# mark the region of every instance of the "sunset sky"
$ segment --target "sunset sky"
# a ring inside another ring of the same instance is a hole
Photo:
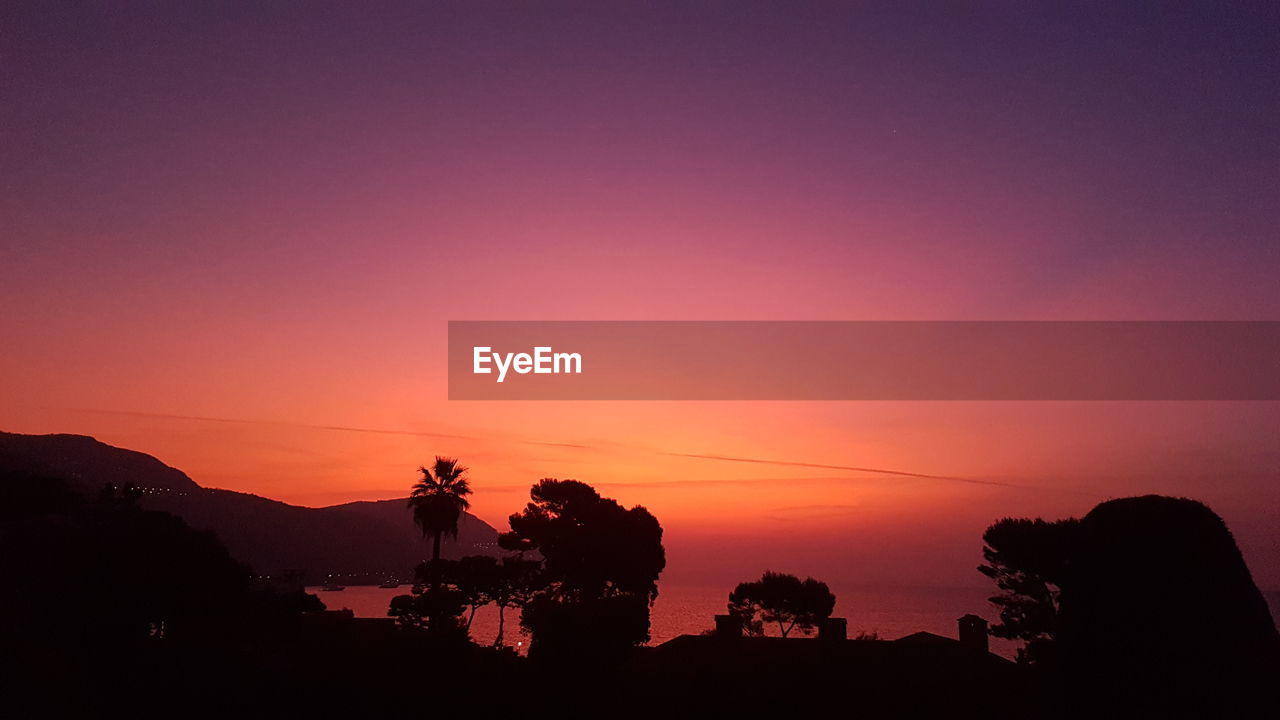
[[[1167,11],[1013,3],[841,3],[484,3],[383,4],[86,5],[62,13],[0,9],[0,430],[79,433],[155,455],[201,483],[313,506],[405,495],[418,466],[437,454],[458,456],[472,469],[475,514],[501,529],[539,477],[580,478],[626,504],[646,504],[665,526],[670,579],[731,581],[767,567],[868,584],[978,584],[982,528],[1004,515],[1078,516],[1106,498],[1153,492],[1204,499],[1229,522],[1261,587],[1280,589],[1280,403],[451,402],[446,399],[447,320],[701,320],[1280,319],[1280,4]]]

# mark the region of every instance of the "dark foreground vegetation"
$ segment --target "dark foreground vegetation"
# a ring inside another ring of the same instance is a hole
[[[627,508],[578,481],[545,479],[532,486],[528,506],[511,516],[500,557],[441,558],[441,540],[455,533],[472,487],[457,460],[439,458],[423,472],[406,509],[423,532],[423,559],[409,593],[395,597],[384,619],[327,611],[316,597],[284,584],[265,583],[229,555],[217,538],[166,513],[141,508],[136,490],[109,484],[89,495],[58,477],[11,469],[0,478],[0,574],[7,582],[0,603],[7,706],[19,716],[99,716],[108,713],[260,716],[317,713],[497,716],[560,714],[616,717],[683,716],[850,714],[866,717],[1239,717],[1267,696],[1280,668],[1280,636],[1227,528],[1213,511],[1191,500],[1151,496],[1105,502],[1080,520],[1004,519],[986,532],[984,573],[997,583],[995,635],[1025,641],[1017,664],[986,652],[987,622],[971,614],[960,619],[960,640],[921,633],[898,639],[846,636],[844,619],[831,617],[837,599],[822,581],[769,571],[732,589],[713,631],[649,647],[649,613],[665,563],[661,525],[644,507]],[[498,604],[505,623],[492,642],[475,643],[466,632],[477,606]],[[506,613],[532,638],[527,657],[512,649],[505,635]]]
[[[1105,501],[1082,518],[1057,521],[1006,519],[991,526],[984,535],[986,563],[978,569],[995,580],[1002,593],[992,599],[1000,610],[1000,622],[991,629],[995,635],[1027,641],[1019,658],[1045,677],[1048,702],[1075,715],[1099,718],[1120,708],[1147,717],[1237,717],[1271,702],[1270,692],[1280,674],[1280,638],[1269,610],[1223,520],[1203,504],[1189,499],[1149,496]]]

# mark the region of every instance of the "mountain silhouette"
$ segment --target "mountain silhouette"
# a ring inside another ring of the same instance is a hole
[[[95,496],[107,482],[120,487],[130,484],[142,490],[141,506],[178,515],[194,528],[213,530],[233,556],[264,576],[300,572],[307,583],[319,582],[331,574],[343,576],[343,582],[379,581],[388,576],[411,579],[415,566],[429,555],[430,548],[413,522],[405,499],[358,502],[320,508],[301,507],[247,493],[201,487],[183,472],[141,452],[111,446],[82,435],[28,435],[0,432],[0,483],[31,482],[41,477],[64,479],[72,490],[87,497]],[[441,551],[445,558],[497,553],[497,530],[469,513],[463,513],[457,539],[446,538]]]

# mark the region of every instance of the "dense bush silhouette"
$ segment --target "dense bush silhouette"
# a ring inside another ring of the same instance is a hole
[[[94,499],[66,492],[68,484],[40,476],[6,477],[0,536],[0,574],[8,584],[0,597],[0,642],[9,658],[20,658],[18,674],[6,677],[47,715],[96,702],[111,706],[125,697],[155,699],[182,686],[173,677],[180,665],[186,673],[236,672],[231,656],[292,633],[302,612],[324,608],[315,597],[301,592],[277,593],[253,588],[250,570],[230,557],[215,535],[194,530],[174,515],[139,508],[135,489],[108,486]]]
[[[1087,714],[1120,708],[1149,715],[1234,717],[1268,695],[1280,670],[1280,640],[1268,608],[1223,520],[1203,504],[1193,500],[1148,495],[1102,503],[1083,518],[1062,594],[1061,638],[1069,702]]]
[[[998,598],[1004,633],[1054,648],[1048,668],[1057,682],[1059,700],[1073,716],[1133,715],[1147,717],[1232,717],[1264,699],[1280,668],[1280,639],[1271,616],[1224,521],[1206,506],[1193,500],[1152,495],[1102,502],[1082,519],[1057,523],[1006,519],[988,529],[985,573],[995,579],[1005,594]]]
[[[40,473],[10,470],[0,474],[0,523],[31,519],[71,510],[79,503],[79,497],[65,480]]]
[[[195,531],[174,515],[139,509],[133,489],[107,487],[95,501],[70,500],[55,487],[44,499],[58,498],[57,502],[38,502],[25,506],[8,506],[3,531],[4,559],[0,574],[19,585],[3,595],[2,621],[7,631],[20,635],[32,632],[77,644],[134,645],[153,638],[183,639],[221,633],[246,609],[250,598],[250,570],[233,560],[212,534]]]
[[[416,580],[411,593],[392,597],[387,614],[395,618],[401,626],[409,630],[426,632],[434,641],[446,643],[464,643],[468,640],[467,631],[466,610],[474,595],[469,596],[459,585],[473,584],[471,580],[463,577],[459,569],[460,561],[444,560],[429,560],[420,564],[416,570]],[[478,594],[482,591],[472,588],[473,593]]]

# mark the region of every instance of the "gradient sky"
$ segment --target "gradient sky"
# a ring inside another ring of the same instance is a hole
[[[473,469],[476,514],[501,528],[538,477],[575,477],[655,512],[666,527],[671,579],[730,583],[767,567],[868,584],[976,583],[982,528],[1003,515],[1073,516],[1106,498],[1153,491],[1205,499],[1229,521],[1261,585],[1280,589],[1280,407],[1275,403],[461,403],[444,399],[447,319],[1280,319],[1280,6],[1272,2],[1172,10],[1013,3],[641,3],[484,3],[380,4],[18,4],[0,9],[0,430],[80,433],[156,455],[203,483],[310,505],[402,496],[432,454],[459,455]],[[945,480],[855,471],[856,466],[947,476]]]

